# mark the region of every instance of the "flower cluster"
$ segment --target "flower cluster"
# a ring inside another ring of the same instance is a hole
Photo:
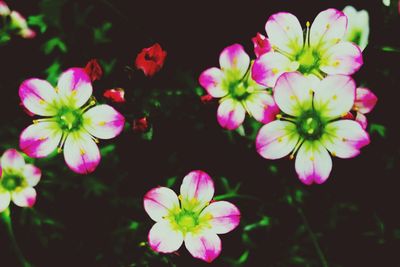
[[[246,111],[257,120],[265,124],[259,131],[256,140],[256,147],[259,154],[268,159],[277,159],[290,154],[290,158],[294,158],[297,152],[295,167],[300,180],[305,184],[322,183],[328,178],[332,167],[331,155],[343,158],[350,158],[359,154],[361,148],[369,143],[369,136],[365,130],[367,126],[366,114],[372,110],[378,99],[368,88],[356,88],[355,82],[350,76],[360,69],[363,64],[362,50],[367,46],[369,30],[368,14],[365,10],[358,12],[352,7],[346,7],[343,12],[332,8],[320,12],[312,23],[307,22],[304,32],[297,17],[287,12],[281,12],[271,15],[265,26],[267,37],[259,33],[252,39],[256,58],[252,61],[239,44],[226,47],[220,56],[220,68],[212,68],[205,71],[200,75],[199,82],[212,97],[221,98],[218,114],[218,121],[221,126],[230,130],[235,129],[243,123]]]
[[[170,189],[166,187],[158,187],[151,190],[144,196],[144,207],[149,216],[156,222],[150,231],[148,237],[151,248],[157,252],[168,253],[177,251],[183,243],[192,256],[211,263],[221,253],[221,241],[218,235],[228,233],[237,227],[240,221],[240,213],[237,207],[231,203],[226,201],[212,201],[214,193],[214,184],[210,176],[204,172],[199,170],[191,172],[184,177],[180,190],[180,195],[178,196]]]

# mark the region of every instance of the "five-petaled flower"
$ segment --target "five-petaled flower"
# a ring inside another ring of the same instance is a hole
[[[263,55],[254,62],[252,73],[253,79],[257,82],[266,86],[273,87],[279,76],[283,73],[297,70],[304,74],[312,74],[317,76],[321,79],[327,75],[334,75],[339,74],[350,75],[356,72],[363,64],[362,54],[360,48],[356,45],[343,39],[346,32],[347,22],[347,18],[344,13],[335,9],[328,9],[319,13],[310,27],[310,21],[306,25],[307,27],[304,38],[302,28],[297,18],[292,14],[284,12],[276,13],[269,18],[265,26],[269,41],[272,46],[272,51]]]
[[[97,103],[91,98],[92,92],[92,85],[89,77],[82,68],[71,68],[61,74],[56,88],[52,87],[47,81],[35,78],[24,81],[19,88],[19,95],[25,107],[34,114],[47,117],[42,119],[34,120],[33,124],[26,128],[20,135],[20,148],[29,156],[35,158],[46,157],[58,147],[60,152],[64,148],[64,157],[69,168],[78,173],[84,174],[94,171],[100,161],[100,153],[97,145],[98,139],[111,139],[118,135],[123,129],[125,120],[123,116],[112,107],[104,104],[93,107]]]
[[[240,213],[237,207],[226,201],[215,201],[210,203],[214,194],[214,185],[210,176],[202,171],[191,171],[182,181],[179,198],[172,189],[164,187],[154,188],[147,193],[144,198],[144,208],[151,218],[156,222],[150,231],[148,236],[150,247],[157,252],[168,253],[174,252],[178,250],[184,241],[186,247],[193,257],[198,258],[207,262],[212,262],[221,253],[221,241],[217,234],[225,234],[237,227],[240,221]]]
[[[258,84],[251,78],[251,64],[249,56],[244,50],[242,46],[238,44],[234,44],[224,49],[221,53],[219,58],[220,68],[213,67],[206,70],[199,76],[199,83],[205,88],[209,95],[215,98],[221,98],[219,107],[217,113],[217,118],[220,125],[226,129],[233,130],[239,127],[244,122],[246,111],[259,122],[266,123],[274,119],[278,111],[271,95],[266,89],[266,87]]]
[[[368,43],[369,33],[369,15],[366,10],[362,10],[358,11],[352,6],[347,6],[343,9],[343,13],[347,16],[348,20],[348,25],[346,33],[344,39],[348,41],[352,42],[358,45],[362,51],[365,49]]]
[[[4,153],[0,161],[0,212],[4,211],[9,205],[12,199],[15,205],[22,207],[31,207],[35,204],[37,193],[33,187],[37,185],[41,177],[41,170],[33,165],[31,164],[26,164],[22,155],[14,149],[7,149]]]
[[[160,71],[164,64],[167,54],[158,43],[156,43],[150,47],[142,49],[142,50],[137,56],[135,62],[135,64],[137,68],[142,70],[146,76],[151,77],[159,71]]]
[[[353,120],[341,119],[342,116],[350,111],[354,104],[356,92],[355,84],[351,77],[342,75],[336,75],[328,76],[322,80],[312,79],[297,72],[290,72],[280,76],[274,89],[273,96],[278,106],[285,115],[279,114],[277,120],[263,126],[260,130],[256,139],[256,147],[259,154],[268,159],[277,159],[285,156],[292,152],[290,157],[293,158],[296,152],[295,168],[301,181],[308,185],[314,182],[320,184],[326,181],[330,174],[332,167],[332,159],[328,152],[340,158],[351,158],[359,154],[361,148],[369,143],[369,136],[357,122]]]

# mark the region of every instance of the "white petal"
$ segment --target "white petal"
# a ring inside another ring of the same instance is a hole
[[[364,131],[359,123],[355,121],[351,120],[340,120],[328,124],[325,129],[326,134],[323,137],[323,144],[332,154],[341,158],[349,158],[357,156],[360,152],[360,148],[370,143],[370,141],[368,133]]]
[[[36,202],[36,198],[37,194],[35,189],[30,187],[28,187],[21,190],[12,192],[12,200],[14,203],[16,205],[20,207],[32,207]]]
[[[156,222],[162,220],[164,216],[168,215],[171,211],[175,209],[179,209],[179,201],[177,196],[175,192],[169,188],[163,187],[159,187],[151,190],[145,195],[144,200],[144,207],[149,216]]]
[[[31,164],[26,164],[23,168],[23,175],[25,178],[29,186],[32,187],[36,186],[40,180],[41,176],[41,170],[35,166]]]
[[[309,110],[312,105],[312,101],[313,93],[314,89],[312,87],[314,84],[307,78],[301,74],[297,72],[292,72],[290,73],[285,73],[280,76],[273,90],[273,96],[276,103],[281,110],[286,113],[293,116],[298,116],[305,110]]]
[[[65,161],[71,170],[77,173],[81,174],[85,174],[90,173],[94,171],[98,165],[100,161],[100,153],[97,145],[88,133],[83,131],[78,132],[73,132],[69,134],[65,142],[64,149],[64,157]]]
[[[185,245],[187,249],[191,254],[194,257],[210,263],[216,258],[218,257],[222,249],[221,242],[220,238],[214,232],[208,231],[204,231],[198,234],[188,233],[185,237]]]
[[[233,130],[238,128],[243,122],[245,118],[245,114],[246,114],[245,110],[240,102],[235,100],[231,98],[225,98],[227,99],[223,99],[217,110],[217,119],[219,124],[223,127],[229,130]]]
[[[212,203],[203,210],[200,215],[200,220],[204,220],[205,223],[209,224],[210,230],[218,234],[224,234],[229,232],[236,228],[239,224],[240,220],[240,211],[236,206],[229,202],[225,201],[217,201]]]
[[[290,122],[277,120],[263,126],[260,130],[256,138],[256,144],[257,152],[263,157],[267,159],[276,159],[281,158],[289,154],[293,150],[299,139],[299,135],[297,134],[296,125]]]
[[[331,8],[319,13],[312,24],[310,30],[310,45],[313,47],[317,47],[320,52],[339,42],[343,37],[346,31],[347,27],[347,18],[345,14],[341,11]]]
[[[57,146],[60,142],[62,136],[62,132],[59,126],[56,122],[41,122],[30,125],[22,132],[20,136],[19,144],[22,151],[28,155],[29,157],[38,158],[46,157],[55,150]]]
[[[3,154],[1,158],[1,165],[3,169],[18,170],[22,169],[24,167],[25,163],[25,161],[23,157],[17,150],[13,149],[7,149]]]
[[[250,63],[250,58],[243,48],[240,44],[235,44],[228,47],[227,47],[221,52],[219,60],[221,68],[224,72],[227,71],[234,71],[238,77],[243,77],[246,73],[249,67]]]
[[[303,46],[303,31],[301,26],[297,18],[293,14],[285,12],[281,12],[272,15],[268,20],[265,27],[269,40],[273,47],[276,47],[280,50],[292,55],[296,54]]]
[[[175,230],[168,220],[163,220],[156,223],[151,229],[148,236],[149,246],[155,251],[163,253],[170,253],[175,251],[179,249],[183,242],[183,234],[179,231]]]
[[[213,181],[209,175],[203,171],[199,170],[191,172],[184,177],[182,184],[180,188],[180,193],[182,197],[182,207],[188,210],[201,210],[205,205],[211,201],[214,194],[214,185]]]
[[[88,100],[92,94],[92,86],[90,78],[85,72],[83,68],[70,68],[61,74],[58,82],[58,86],[59,94],[62,98],[66,105],[78,108],[85,104]]]
[[[314,182],[320,184],[326,181],[330,174],[332,167],[332,160],[328,152],[324,146],[318,141],[305,141],[301,146],[297,154],[295,162],[295,168],[300,180],[305,184],[309,185]]]
[[[340,117],[346,114],[350,111],[353,106],[355,98],[355,90],[356,88],[354,80],[350,76],[335,75],[333,76],[328,76],[320,82],[318,90],[316,90],[314,97],[314,107],[316,111],[321,113],[325,118],[332,119]]]
[[[53,116],[57,114],[56,103],[58,97],[54,89],[47,81],[33,78],[35,79],[29,79],[24,81],[19,88],[19,95],[22,102],[25,107],[31,112],[38,115],[45,116]]]
[[[125,119],[121,114],[112,107],[104,104],[93,107],[83,114],[84,123],[84,127],[89,133],[98,138],[105,139],[111,139],[120,134],[124,127]]]
[[[299,62],[293,62],[287,57],[279,53],[275,52],[269,52],[256,59],[252,67],[252,79],[258,83],[268,87],[274,87],[278,78],[284,73],[287,72],[296,71],[299,66]]]

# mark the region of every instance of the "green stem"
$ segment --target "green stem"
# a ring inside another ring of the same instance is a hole
[[[300,215],[300,216],[302,219],[303,223],[307,230],[311,240],[319,257],[321,262],[321,266],[326,267],[328,267],[328,263],[324,255],[316,237],[310,226],[306,217],[303,211],[300,207],[297,207],[297,210]]]
[[[242,195],[234,193],[225,193],[227,194],[220,195],[213,198],[216,202],[217,201],[228,199],[235,198],[248,199],[252,200],[261,201],[261,200],[255,197],[247,195]]]
[[[15,237],[13,229],[12,224],[10,213],[10,209],[8,207],[6,210],[1,213],[0,212],[0,216],[6,227],[9,238],[14,251],[20,262],[23,267],[32,267],[32,265],[26,260],[21,251]]]

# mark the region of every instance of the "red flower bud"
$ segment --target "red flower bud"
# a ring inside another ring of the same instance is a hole
[[[135,62],[136,68],[142,70],[146,76],[151,77],[160,70],[163,66],[165,59],[167,55],[167,52],[162,49],[160,45],[157,43],[152,46],[147,48],[142,49],[142,50],[137,56]]]
[[[257,58],[268,52],[270,52],[272,49],[271,45],[268,39],[263,35],[259,33],[258,32],[256,36],[252,38],[253,46],[254,44],[254,52],[257,57]]]
[[[123,103],[125,102],[125,98],[124,97],[125,93],[123,89],[121,88],[113,88],[115,89],[110,89],[106,90],[103,94],[104,97],[116,103]]]
[[[132,128],[134,132],[141,133],[145,132],[147,131],[149,126],[148,121],[146,117],[141,117],[143,118],[135,119],[133,122]]]
[[[200,98],[202,102],[203,103],[205,104],[211,102],[213,98],[211,95],[207,94],[200,97]]]
[[[103,74],[103,71],[100,65],[97,60],[98,59],[91,59],[86,65],[84,69],[84,70],[89,76],[92,82],[96,80],[102,79],[101,78]]]

